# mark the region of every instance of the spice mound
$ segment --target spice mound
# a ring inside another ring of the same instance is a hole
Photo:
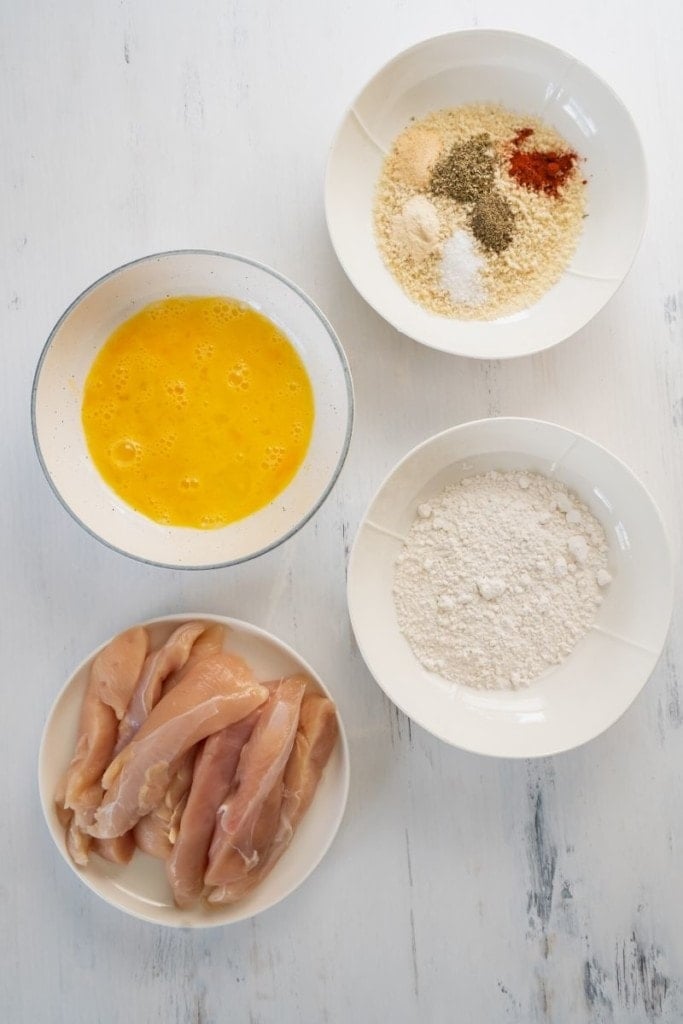
[[[477,688],[517,689],[528,685],[549,668],[562,662],[590,629],[612,578],[608,566],[608,545],[602,527],[578,497],[561,484],[538,473],[493,471],[464,479],[418,507],[416,517],[396,561],[393,592],[399,626],[422,666],[450,681]]]
[[[509,173],[524,187],[556,197],[572,172],[578,158],[575,152],[558,152],[554,150],[525,150],[521,145],[534,134],[531,128],[519,130],[512,143],[512,151],[509,157],[508,165]]]
[[[411,124],[398,136],[383,164],[375,200],[374,218],[377,243],[386,265],[409,296],[429,311],[452,318],[488,320],[511,314],[530,306],[558,281],[575,252],[585,213],[585,180],[580,171],[580,158],[554,129],[538,119],[521,116],[500,106],[475,105],[437,111]]]

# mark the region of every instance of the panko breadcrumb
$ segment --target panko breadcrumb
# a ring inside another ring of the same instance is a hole
[[[533,135],[525,144],[528,149],[569,150],[567,142],[545,122],[495,105],[474,105],[437,111],[407,127],[395,141],[384,162],[377,188],[374,213],[376,238],[385,263],[411,298],[430,311],[450,318],[489,320],[512,314],[532,305],[558,281],[574,254],[581,231],[586,205],[586,189],[580,167],[575,168],[557,198],[526,189],[509,176],[505,169],[513,138],[522,126],[533,128]],[[454,303],[441,280],[442,244],[458,229],[470,231],[472,204],[459,203],[445,195],[428,193],[439,215],[440,227],[438,242],[429,252],[413,250],[395,229],[396,219],[410,198],[427,192],[431,170],[453,145],[488,132],[498,156],[494,185],[497,194],[506,200],[515,218],[510,246],[497,253],[486,249],[475,240],[475,244],[484,261],[480,283],[485,299],[477,304]]]

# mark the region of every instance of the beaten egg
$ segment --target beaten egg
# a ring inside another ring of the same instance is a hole
[[[85,381],[81,418],[92,462],[109,486],[132,508],[160,524],[199,528],[216,528],[237,521],[265,506],[284,490],[303,462],[312,434],[314,415],[313,389],[301,359],[286,335],[265,316],[236,300],[220,297],[172,297],[149,305],[119,326],[100,350]]]

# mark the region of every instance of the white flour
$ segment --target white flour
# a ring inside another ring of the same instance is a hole
[[[579,499],[561,484],[536,473],[495,472],[469,477],[443,491],[437,498],[420,507],[395,567],[394,596],[399,626],[424,667],[454,681],[476,687],[511,688],[524,687],[550,666],[562,661],[591,626],[602,599],[600,591],[612,581],[607,566],[607,544],[603,528]]]

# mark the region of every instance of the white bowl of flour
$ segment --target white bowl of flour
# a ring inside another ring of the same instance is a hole
[[[629,707],[653,670],[666,638],[673,598],[671,558],[661,515],[644,487],[620,460],[592,441],[558,425],[528,419],[500,418],[461,425],[431,438],[409,453],[382,484],[358,531],[350,561],[348,579],[349,610],[358,645],[371,672],[390,699],[421,726],[451,744],[477,753],[515,757],[545,756],[578,746],[605,731]]]

